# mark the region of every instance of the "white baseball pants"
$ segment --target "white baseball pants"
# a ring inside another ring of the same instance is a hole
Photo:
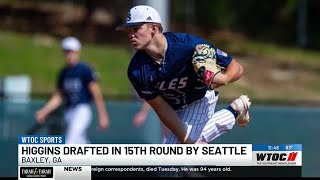
[[[189,105],[177,111],[178,115],[183,122],[188,133],[190,138],[195,141],[200,140],[208,143],[212,141],[216,138],[223,134],[232,129],[235,123],[235,117],[230,111],[226,109],[222,109],[216,112],[215,111],[216,106],[218,99],[218,94],[217,97],[212,89],[211,91],[207,91],[206,95],[201,99],[192,103]],[[171,132],[167,132],[166,128],[161,130],[168,133],[164,141],[165,144],[178,144],[179,142],[175,135]]]
[[[87,131],[91,123],[92,119],[92,112],[89,104],[80,104],[72,108],[68,108],[65,113],[66,130],[65,143],[68,144],[86,144],[90,143],[90,142],[87,135]]]

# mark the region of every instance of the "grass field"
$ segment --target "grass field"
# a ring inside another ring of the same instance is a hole
[[[57,74],[62,66],[64,65],[64,61],[59,44],[61,39],[55,39],[47,36],[39,35],[26,35],[9,32],[0,32],[0,41],[5,43],[0,43],[0,52],[1,56],[0,65],[0,76],[15,75],[24,74],[29,75],[32,79],[32,92],[35,94],[46,94],[53,91],[55,87],[55,82]],[[92,44],[83,44],[82,55],[82,59],[96,69],[100,77],[100,83],[102,88],[103,94],[110,96],[126,96],[130,94],[131,90],[126,74],[127,66],[131,56],[130,50],[112,45],[101,46]]]
[[[316,51],[309,51],[301,49],[277,46],[277,45],[246,40],[227,43],[221,47],[234,55],[246,69],[246,73],[243,77],[242,80],[222,89],[225,93],[221,94],[220,99],[237,96],[241,93],[247,93],[252,97],[257,99],[272,100],[272,102],[286,101],[295,97],[295,94],[303,94],[302,98],[314,100],[320,99],[320,86],[316,83],[320,81],[319,71],[320,69],[320,53]],[[47,95],[54,90],[57,73],[64,63],[60,47],[60,39],[54,38],[46,35],[36,34],[23,34],[4,31],[0,31],[0,67],[0,78],[9,75],[17,75],[24,74],[29,75],[32,79],[32,92],[34,96]],[[132,89],[126,74],[128,64],[132,55],[132,51],[129,46],[117,46],[112,44],[100,45],[83,43],[82,59],[94,67],[97,71],[100,77],[100,82],[104,96],[118,99],[122,97],[126,98],[132,95]]]

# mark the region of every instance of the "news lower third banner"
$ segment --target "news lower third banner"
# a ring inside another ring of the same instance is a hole
[[[67,179],[89,180],[101,177],[205,177],[301,177],[302,161],[302,144],[65,144],[65,140],[64,136],[20,136],[18,140],[18,175],[19,179]]]

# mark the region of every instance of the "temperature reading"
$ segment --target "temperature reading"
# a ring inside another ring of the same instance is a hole
[[[292,146],[286,146],[285,148],[286,150],[290,150],[294,147]]]

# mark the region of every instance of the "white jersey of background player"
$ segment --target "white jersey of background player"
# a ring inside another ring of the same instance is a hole
[[[211,141],[222,134],[232,129],[236,121],[241,122],[241,126],[245,126],[249,121],[249,114],[248,110],[250,106],[249,98],[243,95],[234,101],[225,109],[215,112],[215,109],[218,98],[218,92],[210,89],[203,83],[199,79],[193,68],[192,61],[192,57],[196,46],[200,44],[206,44],[211,46],[215,50],[216,54],[217,64],[227,69],[224,74],[220,73],[214,78],[215,88],[238,80],[243,75],[243,67],[234,59],[229,55],[215,47],[210,43],[200,38],[190,34],[182,33],[162,32],[161,19],[157,11],[153,7],[142,5],[132,7],[128,13],[127,20],[125,24],[116,29],[128,31],[128,37],[132,46],[136,51],[129,65],[127,73],[130,81],[140,97],[146,100],[155,111],[161,121],[170,131],[166,139],[166,144],[185,143],[206,143]]]

